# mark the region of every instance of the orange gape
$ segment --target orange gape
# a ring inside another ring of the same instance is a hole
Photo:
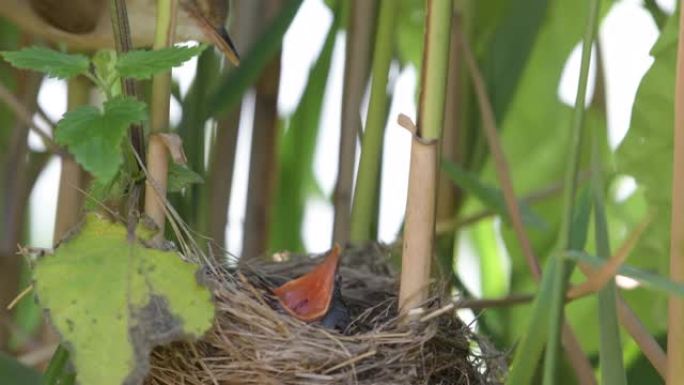
[[[317,266],[310,272],[296,279],[292,280],[273,290],[284,309],[296,318],[305,322],[313,322],[322,319],[327,313],[329,309],[334,291],[336,273],[340,256],[340,246],[336,244],[331,251],[329,251],[323,262]]]

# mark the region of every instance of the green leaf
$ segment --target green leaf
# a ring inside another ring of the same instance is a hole
[[[167,192],[180,192],[187,186],[191,184],[204,183],[202,176],[185,166],[173,163],[169,165],[167,188]]]
[[[508,6],[505,14],[499,22],[495,31],[488,42],[487,51],[483,61],[482,71],[487,83],[489,93],[497,122],[502,122],[507,110],[513,98],[535,42],[542,23],[546,14],[548,0],[513,0]],[[481,4],[480,7],[485,9],[492,8],[491,4]]]
[[[200,337],[211,325],[214,313],[210,292],[197,282],[195,275],[198,266],[185,262],[174,252],[145,248],[139,239],[129,240],[125,225],[111,222],[95,214],[89,214],[78,233],[58,247],[54,254],[38,260],[34,269],[35,289],[40,303],[49,313],[52,321],[71,351],[71,358],[77,372],[77,381],[82,384],[117,385],[124,383],[140,383],[149,367],[149,353],[154,346],[184,337]],[[150,232],[139,228],[138,233]]]
[[[0,351],[0,377],[9,384],[16,385],[40,385],[44,384],[41,374],[33,369],[25,366],[12,357]]]
[[[508,222],[509,217],[503,194],[501,190],[492,186],[482,183],[476,175],[464,169],[458,165],[447,160],[443,160],[441,164],[442,170],[446,172],[453,182],[466,191],[476,197],[485,205],[497,213]],[[538,216],[523,202],[519,202],[522,218],[525,225],[542,229],[547,227],[546,223]]]
[[[647,258],[634,258],[641,268],[656,269],[664,275],[669,269],[669,235],[672,181],[675,72],[677,52],[678,14],[674,13],[670,18],[651,52],[655,59],[651,67],[642,79],[633,105],[629,131],[616,152],[616,162],[619,171],[634,177],[638,185],[643,188],[649,209],[654,215],[654,219],[631,253],[634,256],[651,256]]]
[[[134,99],[117,98],[104,102],[104,111],[100,112],[95,106],[83,106],[66,113],[57,126],[55,138],[58,143],[67,146],[78,162],[95,177],[107,181],[114,177],[123,161],[121,143],[125,136],[129,125],[146,119],[146,109],[145,104]]]
[[[206,47],[206,45],[198,45],[196,46],[178,46],[162,48],[157,50],[136,50],[128,52],[119,57],[116,63],[116,68],[121,76],[139,79],[147,79],[157,73],[170,70],[173,67],[178,66],[202,52]]]
[[[397,54],[402,64],[413,64],[419,72],[422,64],[423,46],[423,35],[425,15],[425,2],[421,0],[399,0],[396,5],[398,7],[397,16],[397,21],[395,25],[395,34]]]
[[[30,47],[17,51],[8,51],[0,52],[0,55],[14,66],[21,69],[32,70],[45,73],[49,76],[63,79],[70,78],[88,71],[90,62],[86,56],[79,54],[69,54],[42,47]]]

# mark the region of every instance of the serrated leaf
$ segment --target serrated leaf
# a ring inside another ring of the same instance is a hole
[[[106,181],[114,177],[123,161],[121,143],[125,136],[127,127],[132,123],[141,121],[146,118],[146,104],[133,99],[115,98],[104,103],[104,112],[92,106],[83,106],[66,113],[57,126],[55,138],[57,142],[68,147],[69,151],[73,154],[78,163],[97,178]]]
[[[202,52],[206,48],[205,44],[195,46],[180,46],[168,47],[156,50],[138,50],[130,51],[119,58],[116,64],[116,68],[121,76],[129,77],[139,79],[147,79],[157,73],[170,70],[173,67],[178,66]]]
[[[214,311],[210,292],[196,281],[197,266],[182,261],[176,253],[143,247],[140,240],[127,241],[127,227],[118,223],[113,223],[95,214],[88,214],[78,234],[60,245],[52,255],[39,259],[34,269],[35,289],[40,303],[49,313],[53,323],[69,347],[79,383],[104,385],[139,384],[149,368],[149,353],[154,346],[185,337],[200,337],[211,325]]]
[[[14,66],[21,69],[33,70],[47,74],[49,76],[63,79],[70,78],[88,71],[90,62],[86,56],[79,54],[69,54],[42,47],[30,47],[17,51],[8,51],[0,52],[0,55]]]
[[[187,186],[191,184],[204,183],[202,176],[185,166],[173,163],[169,165],[168,173],[167,192],[180,192]]]

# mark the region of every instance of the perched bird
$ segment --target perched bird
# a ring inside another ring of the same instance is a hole
[[[341,295],[341,288],[338,270],[340,259],[340,246],[336,245],[326,255],[323,261],[307,274],[287,282],[272,290],[283,309],[296,318],[306,322],[320,321],[324,327],[343,330],[349,323],[349,313]]]
[[[221,50],[232,63],[237,66],[240,60],[236,48],[225,27],[226,22],[229,12],[229,5],[227,0],[181,0],[181,4],[188,14],[198,22],[198,25],[214,45]]]
[[[22,30],[57,43],[63,43],[72,49],[96,49],[113,47],[112,29],[109,12],[108,0],[0,0],[0,16],[4,16],[19,26]],[[239,63],[239,57],[232,41],[225,28],[225,24],[229,13],[228,0],[178,0],[182,10],[178,12],[176,24],[176,41],[194,40],[211,42],[219,48],[233,64]],[[133,45],[137,47],[152,45],[155,31],[156,0],[126,0],[127,11],[131,29]]]

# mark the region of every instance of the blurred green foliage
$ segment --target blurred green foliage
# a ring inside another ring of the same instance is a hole
[[[572,109],[558,98],[560,77],[572,50],[580,44],[587,10],[583,3],[563,0],[456,0],[454,6],[460,17],[459,29],[472,47],[482,69],[518,199],[560,184],[567,159]],[[662,277],[667,274],[671,196],[673,103],[678,15],[669,16],[652,51],[655,61],[641,83],[633,108],[630,131],[616,152],[608,146],[605,97],[601,70],[597,71],[596,90],[586,115],[585,133],[598,132],[598,149],[603,157],[602,173],[605,180],[605,212],[611,246],[616,250],[630,231],[650,212],[655,218],[637,244],[621,272],[642,279],[642,286],[633,290],[619,290],[653,335],[662,337],[666,330],[666,293],[682,290]],[[480,132],[480,115],[464,70],[460,113],[463,162],[457,165],[445,163],[451,177],[464,192],[456,220],[490,209],[495,214],[448,235],[455,251],[439,249],[456,267],[459,256],[458,243],[467,242],[478,258],[479,289],[473,291],[487,298],[534,292],[539,288],[529,271],[507,216],[494,166]],[[210,209],[201,198],[206,185],[195,183],[207,178],[206,154],[215,150],[206,122],[213,117],[220,117],[239,106],[244,96],[282,45],[282,39],[303,1],[290,0],[243,58],[241,67],[221,73],[220,57],[210,49],[201,53],[192,86],[183,98],[177,88],[174,95],[182,107],[182,118],[175,130],[183,138],[189,169],[172,166],[170,189],[174,206],[193,229],[201,229]],[[302,232],[306,201],[321,194],[313,173],[313,158],[317,148],[323,102],[330,72],[333,49],[345,17],[337,1],[325,1],[335,16],[322,48],[308,74],[305,90],[292,117],[282,117],[277,152],[279,178],[274,195],[269,250],[304,251]],[[425,0],[399,0],[393,41],[394,61],[403,67],[412,66],[420,73],[423,51]],[[543,265],[554,246],[563,214],[560,194],[553,194],[522,207],[526,226],[534,251]],[[478,327],[504,351],[516,346],[530,319],[530,304],[512,307],[486,310],[478,317]],[[596,296],[589,296],[566,305],[566,316],[594,366],[598,364],[600,339]],[[656,383],[660,380],[631,339],[622,332],[624,362],[630,383]],[[16,378],[17,384],[36,375],[0,354],[0,378]],[[14,26],[0,20],[0,50],[17,49],[20,35]],[[581,227],[589,233],[584,252],[573,256],[591,260],[597,244],[593,223]],[[637,190],[625,199],[618,199],[616,190],[627,175],[636,178]],[[14,70],[0,60],[0,81],[12,90],[15,86]],[[0,103],[0,127],[11,127],[14,117],[5,105]],[[559,377],[561,385],[577,382],[572,371],[565,362]],[[6,153],[11,130],[0,129],[0,162]],[[582,168],[586,175],[590,151],[583,151]],[[649,11],[663,21],[663,14],[648,1]],[[582,282],[584,276],[576,272],[570,277],[574,283]],[[614,2],[603,1],[602,15],[606,14]],[[16,317],[22,326],[32,324],[28,318]],[[123,196],[124,185],[115,187]],[[114,188],[99,186],[111,194]],[[179,182],[194,183],[183,188]],[[583,188],[589,178],[581,179]],[[0,188],[0,210],[3,203]]]

